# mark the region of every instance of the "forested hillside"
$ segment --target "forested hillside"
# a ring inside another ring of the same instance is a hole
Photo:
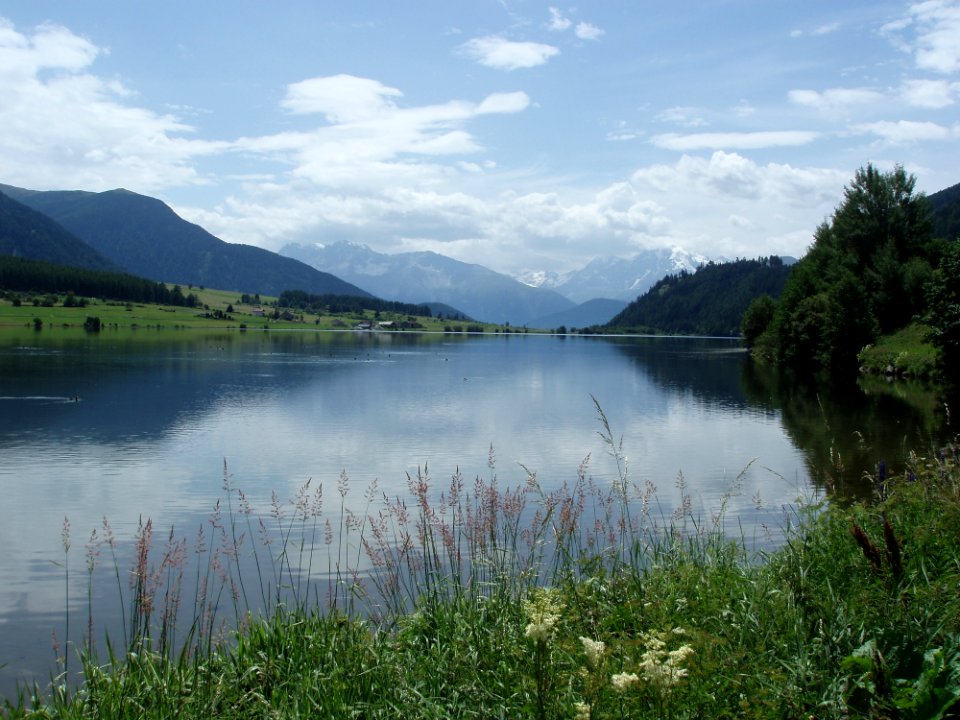
[[[50,218],[0,192],[0,255],[31,258],[59,264],[68,264],[86,268],[104,270],[117,269],[115,265]]]
[[[415,316],[432,317],[431,308],[426,304],[414,304],[383,300],[378,298],[343,295],[316,295],[298,291],[285,291],[278,297],[278,306],[313,313],[357,313],[366,310],[381,312],[404,313]]]
[[[123,273],[93,270],[10,256],[0,256],[0,290],[24,293],[53,294],[72,294],[80,298],[96,298],[131,302],[152,303],[183,306],[197,304],[196,296],[192,294],[184,295],[179,286],[169,287],[165,284]]]
[[[160,200],[124,190],[115,190],[98,193],[74,191],[33,191],[0,184],[0,191],[56,221],[123,270],[153,280],[275,296],[287,289],[301,289],[308,292],[354,295],[370,295],[365,290],[296,260],[257,247],[224,242],[197,225],[186,221]]]
[[[779,256],[752,260],[739,260],[729,263],[708,263],[693,273],[683,272],[663,278],[603,327],[610,330],[720,336],[739,336],[742,317],[752,301],[762,295],[778,297],[783,289],[790,269]]]
[[[757,353],[799,370],[856,371],[859,352],[867,345],[920,320],[933,329],[933,340],[948,357],[960,326],[958,306],[958,244],[936,236],[931,205],[924,196],[914,193],[915,178],[899,167],[886,174],[869,165],[858,171],[831,220],[817,228],[811,250],[794,268],[770,322],[756,342]]]
[[[933,210],[933,221],[934,233],[938,237],[950,240],[957,240],[960,236],[960,183],[933,194],[928,197]]]

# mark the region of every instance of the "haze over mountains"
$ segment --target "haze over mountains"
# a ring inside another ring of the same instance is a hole
[[[454,306],[473,318],[540,328],[582,327],[606,322],[663,276],[684,270],[691,271],[707,260],[678,249],[644,251],[627,260],[611,257],[598,258],[580,270],[564,274],[528,273],[512,278],[479,265],[460,262],[433,252],[379,253],[361,244],[339,242],[328,245],[287,244],[280,252],[332,273],[379,296],[406,302],[438,301]]]
[[[525,273],[516,278],[428,251],[386,255],[361,245],[339,241],[328,245],[286,245],[279,255],[257,247],[225,243],[197,225],[185,221],[160,200],[122,190],[95,193],[79,191],[35,191],[0,184],[0,253],[96,269],[117,269],[159,281],[273,295],[292,288],[316,294],[372,295],[401,302],[443,304],[476,320],[542,328],[583,327],[605,323],[667,275],[693,271],[711,259],[678,248],[641,251],[631,258],[599,257],[580,269],[566,274]],[[930,196],[936,227],[948,237],[956,231],[958,185]]]
[[[664,274],[694,267],[702,259],[677,251],[649,251],[630,259],[600,258],[579,271],[559,276],[536,275],[517,278],[430,252],[387,254],[375,252],[364,246],[343,242],[322,246],[287,245],[279,255],[256,247],[225,243],[195,224],[185,221],[160,200],[120,189],[98,193],[79,191],[37,191],[0,184],[0,215],[3,219],[0,252],[96,269],[118,269],[154,280],[277,296],[284,289],[302,289],[315,294],[373,295],[403,302],[444,304],[476,320],[549,328],[561,326],[580,327],[606,322]]]

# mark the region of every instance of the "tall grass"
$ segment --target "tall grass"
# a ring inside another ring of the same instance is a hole
[[[9,717],[110,717],[617,718],[954,718],[960,710],[960,475],[955,447],[928,457],[912,456],[902,476],[877,475],[874,501],[846,507],[814,504],[785,513],[782,546],[764,553],[722,533],[723,517],[695,518],[681,477],[681,500],[673,512],[659,511],[653,486],[633,483],[622,447],[598,404],[600,432],[619,469],[613,483],[602,487],[590,477],[587,457],[568,482],[547,492],[533,471],[519,488],[500,485],[492,447],[488,475],[468,481],[458,472],[439,487],[425,467],[408,478],[408,495],[388,497],[371,484],[355,509],[346,473],[337,480],[333,515],[324,514],[325,488],[308,480],[287,504],[274,497],[268,512],[258,514],[224,468],[223,496],[191,545],[169,533],[159,548],[150,520],[143,521],[136,536],[132,582],[124,585],[108,523],[88,543],[88,577],[103,547],[124,606],[122,650],[95,641],[90,608],[86,641],[65,650],[50,688],[24,688],[4,705]],[[80,666],[79,683],[69,683],[67,658],[72,651]],[[69,568],[69,534],[65,524],[65,575]]]

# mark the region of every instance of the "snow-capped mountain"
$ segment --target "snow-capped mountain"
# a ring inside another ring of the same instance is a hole
[[[686,270],[692,272],[700,265],[708,262],[709,258],[702,255],[690,253],[680,248],[641,251],[629,259],[609,256],[596,258],[581,269],[566,273],[530,271],[518,275],[517,279],[532,286],[553,289],[578,304],[594,298],[607,298],[630,301],[642,294],[664,276]]]
[[[352,282],[381,298],[413,303],[443,303],[453,307],[476,320],[523,325],[534,319],[571,308],[576,304],[552,289],[533,287],[479,265],[461,262],[433,252],[379,253],[366,246],[347,242],[338,242],[328,245],[288,245],[281,249],[281,254],[298,260]]]

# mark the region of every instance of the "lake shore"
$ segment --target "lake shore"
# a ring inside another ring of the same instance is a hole
[[[414,481],[409,500],[365,521],[368,551],[382,563],[365,587],[344,566],[334,573],[336,596],[289,595],[261,615],[240,614],[220,642],[202,617],[195,617],[185,653],[166,643],[160,613],[165,590],[157,586],[153,614],[137,602],[127,648],[117,637],[109,657],[78,647],[66,648],[52,688],[26,688],[5,703],[7,717],[287,717],[307,713],[315,717],[554,717],[861,718],[897,715],[904,718],[949,717],[960,701],[960,597],[960,470],[955,446],[934,457],[914,456],[905,472],[889,478],[881,467],[870,502],[806,506],[787,516],[780,548],[759,554],[680,505],[673,515],[656,517],[625,484],[604,495],[575,485],[565,493],[543,493],[533,479],[520,495],[492,494],[489,486],[462,492],[443,509]],[[409,546],[379,539],[377,525],[384,518],[410,532]],[[272,586],[267,562],[259,577],[247,577],[248,590]],[[520,526],[517,513],[520,500],[542,510]],[[220,525],[229,529],[245,517],[237,504]],[[81,686],[67,686],[64,675],[80,671]]]

